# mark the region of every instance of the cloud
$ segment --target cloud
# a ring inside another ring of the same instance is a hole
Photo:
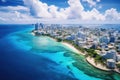
[[[0,7],[0,23],[5,22],[3,23],[11,22],[9,23],[21,20],[25,21],[23,20],[29,20],[34,18],[30,15],[29,8],[22,6],[9,6],[5,7]]]
[[[51,18],[58,19],[73,19],[88,20],[95,20],[99,21],[99,20],[101,21],[108,20],[108,17],[114,16],[114,17],[117,15],[120,16],[117,14],[118,12],[114,10],[115,15],[113,14],[109,14],[112,13],[108,10],[106,10],[105,14],[101,14],[96,8],[94,8],[90,11],[85,11],[84,8],[81,3],[80,0],[68,0],[68,3],[69,7],[65,8],[60,8],[54,5],[51,5],[49,6],[45,3],[40,2],[42,1],[36,0],[24,0],[24,4],[28,7],[30,8],[30,10],[31,14],[35,16],[36,17],[44,18],[48,18],[53,19]],[[87,2],[91,1],[91,3],[91,5],[93,1],[94,2],[93,0],[87,0],[85,1],[89,1]],[[100,2],[100,0],[96,0],[96,2]],[[113,18],[115,19],[116,19],[116,18]]]
[[[45,3],[40,2],[42,1],[36,0],[24,0],[24,4],[28,7],[30,8],[31,13],[35,13],[34,16],[43,18],[58,19],[74,19],[85,20],[89,21],[88,20],[100,21],[113,20],[119,20],[120,16],[120,14],[116,9],[112,8],[105,11],[105,13],[101,13],[95,8],[94,8],[90,11],[85,11],[83,6],[80,1],[82,0],[68,0],[68,2],[67,2],[69,6],[65,8],[60,8],[54,5],[51,5],[49,6]],[[97,4],[95,3],[102,1],[100,0],[84,0],[82,1],[87,1],[89,4],[93,6]]]
[[[105,11],[105,16],[106,20],[110,20],[108,21],[112,20],[110,21],[116,20],[120,20],[120,13],[118,13],[118,11],[116,9],[112,8],[110,9]]]
[[[22,6],[8,6],[4,7],[0,7],[0,11],[8,12],[12,12],[17,11],[23,13],[29,13],[30,9],[29,11],[29,8]]]
[[[81,3],[80,0],[68,0],[69,7],[66,9],[65,8],[66,12],[65,10],[66,14],[67,12],[68,18],[72,19],[81,18],[81,14],[84,9],[84,8]]]
[[[84,8],[81,3],[80,0],[68,0],[68,5],[69,3],[70,8],[77,8],[81,11],[85,9]]]
[[[101,1],[99,0],[82,0],[83,2],[87,2],[88,3],[90,7],[92,7],[96,6],[97,3]]]
[[[23,14],[17,11],[11,12],[6,12],[8,13],[2,12],[0,10],[0,14],[1,18],[12,20],[13,19],[28,19],[33,18],[31,16],[27,14]]]
[[[3,3],[8,1],[5,0],[1,0]]]
[[[102,0],[96,0],[96,2],[100,2]]]
[[[90,20],[103,21],[105,20],[105,16],[98,11],[98,10],[94,8],[90,11],[86,11],[85,13],[85,10],[82,14],[82,19],[85,20]]]
[[[58,8],[57,6],[53,5],[48,6],[46,3],[42,3],[41,1],[37,0],[23,0],[25,5],[30,8],[30,10],[31,14],[35,16],[35,17],[48,18],[60,18],[64,19],[68,18],[71,19],[76,18],[80,18],[81,17],[81,13],[84,9],[84,8],[80,2],[80,0],[68,0],[69,7],[65,8]]]
[[[96,2],[95,2],[92,0],[83,0],[83,2],[87,2],[90,6],[91,7],[96,6]]]
[[[23,0],[25,6],[14,6],[0,7],[0,21],[5,21],[5,20],[9,22],[11,21],[14,22],[18,21],[23,22],[27,22],[25,23],[29,22],[33,23],[39,20],[43,22],[50,22],[54,23],[58,21],[60,23],[65,23],[63,22],[68,23],[68,22],[73,23],[78,23],[76,22],[80,23],[83,22],[83,23],[87,22],[86,23],[96,22],[94,23],[99,22],[97,23],[101,22],[102,23],[112,21],[111,23],[117,21],[115,22],[120,22],[120,14],[117,10],[113,8],[109,9],[102,13],[98,10],[95,8],[94,8],[91,10],[89,10],[85,11],[83,6],[80,1],[82,0],[68,0],[68,2],[67,2],[69,6],[65,8],[60,8],[54,5],[49,5],[46,3],[44,3],[38,0]],[[95,0],[97,1],[93,4],[96,4],[98,2],[100,2],[100,0]],[[85,0],[88,1],[94,1],[92,0]],[[90,3],[92,4],[94,3]]]
[[[49,6],[49,13],[50,13],[52,18],[62,19],[66,19],[67,17],[64,11],[65,11],[65,10],[61,8],[60,10],[58,7],[57,7],[53,5]]]
[[[6,19],[1,17],[0,16],[0,21],[6,21]]]
[[[35,20],[33,19],[36,19],[31,16],[30,15],[21,13],[17,11],[11,12],[6,12],[8,13],[0,11],[0,24],[20,24],[25,23],[23,24],[29,23],[33,23],[33,20],[35,21],[37,20]]]
[[[30,11],[33,16],[37,17],[50,18],[51,18],[51,14],[48,12],[48,8],[49,6],[45,3],[40,2],[42,1],[36,0],[23,0],[25,5],[30,8]]]

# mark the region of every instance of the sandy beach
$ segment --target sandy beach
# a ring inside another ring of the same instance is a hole
[[[88,63],[89,63],[95,67],[102,70],[106,71],[110,71],[110,69],[109,69],[105,66],[101,65],[103,64],[97,63],[97,66],[95,63],[93,58],[87,57],[86,59]]]
[[[99,69],[106,71],[110,71],[111,70],[107,68],[107,67],[100,64],[99,63],[96,65],[93,58],[87,57],[86,59],[88,63]],[[78,50],[73,46],[70,44],[66,42],[62,42],[62,44],[68,47],[74,52],[79,54],[86,55],[84,54]]]
[[[72,45],[66,42],[62,42],[62,44],[70,48],[71,50],[72,51],[79,54],[86,55],[84,54],[77,49]]]
[[[97,65],[95,64],[94,59],[94,58],[87,57],[86,60],[87,62],[96,68],[102,70],[107,71],[111,71],[111,69],[109,69],[105,66],[101,65],[103,64],[97,63]],[[85,55],[87,53],[83,53],[79,50],[75,48],[72,44],[66,42],[62,42],[60,43],[64,45],[69,48],[70,48],[70,50],[76,53],[81,55]],[[113,70],[118,73],[120,73],[118,70],[118,69]],[[49,38],[51,38],[56,41],[57,41],[57,40],[51,37]],[[32,33],[32,35],[33,35],[33,34]]]
[[[101,65],[103,64],[97,63],[97,65],[95,64],[94,59],[94,58],[87,57],[86,60],[87,62],[96,68],[99,69],[106,71],[110,71],[110,69],[109,69],[105,66]],[[79,50],[75,48],[72,44],[66,42],[62,42],[60,43],[64,45],[69,48],[70,48],[70,50],[76,53],[81,55],[85,55],[85,53],[83,53]],[[52,39],[56,41],[56,39],[52,38]],[[119,71],[117,70],[113,70],[117,72]]]

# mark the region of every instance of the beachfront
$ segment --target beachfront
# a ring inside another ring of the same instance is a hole
[[[106,71],[110,71],[110,69],[109,69],[105,66],[99,63],[96,64],[94,60],[94,58],[86,57],[86,61],[90,64],[94,66],[96,68]],[[72,51],[76,53],[81,55],[85,55],[86,54],[81,52],[72,45],[66,42],[62,42],[62,44],[70,48],[71,50]]]
[[[98,69],[100,69],[105,71],[109,71],[111,70],[106,67],[106,66],[99,63],[96,64],[94,58],[86,57],[86,61],[93,66]],[[62,42],[62,44],[70,48],[71,50],[72,51],[78,54],[86,56],[85,55],[85,53],[83,53],[77,49],[72,45],[66,42]]]
[[[71,50],[72,51],[79,54],[84,55],[85,55],[85,54],[81,52],[81,51],[77,49],[72,45],[69,43],[65,42],[61,42],[62,44],[70,48]]]
[[[98,69],[100,69],[106,71],[110,71],[110,69],[109,69],[105,66],[101,64],[100,63],[96,64],[93,58],[87,57],[86,56],[86,61],[93,66]],[[77,49],[71,44],[67,42],[59,42],[62,44],[67,47],[73,52],[80,55],[84,55],[84,57],[86,53],[84,53]],[[58,41],[54,38],[50,37],[51,38],[56,41]],[[34,33],[34,35],[35,35],[35,34]]]
[[[87,62],[93,66],[99,69],[106,71],[116,70],[116,68],[118,72],[119,71],[117,67],[116,62],[117,62],[115,57],[117,57],[117,55],[115,49],[115,43],[111,42],[107,45],[108,44],[104,44],[110,42],[107,39],[109,39],[103,36],[101,37],[99,43],[98,40],[99,36],[96,36],[96,34],[93,33],[94,29],[92,30],[87,28],[79,27],[73,28],[75,27],[57,27],[56,29],[55,25],[53,28],[53,26],[49,26],[43,27],[45,25],[41,24],[43,26],[41,27],[38,23],[35,27],[35,28],[36,29],[31,32],[35,34],[34,35],[38,36],[42,35],[43,36],[47,36],[52,38],[66,46],[70,48],[72,52],[82,55],[84,55],[86,59]],[[112,54],[112,57],[105,57],[108,56],[110,54]],[[110,41],[115,41],[113,37],[112,36],[112,40]],[[102,52],[106,50],[105,54]],[[86,31],[87,32],[89,32],[85,34],[84,32]],[[88,33],[91,33],[93,34],[89,35]],[[98,30],[97,30],[94,32],[96,33],[96,31],[100,31]],[[104,41],[103,39],[105,38],[106,40]],[[108,48],[104,48],[107,46],[108,46]],[[104,32],[102,33],[106,33],[108,32]],[[109,50],[107,49],[111,49],[108,51],[107,50]],[[84,28],[84,31],[83,30]],[[112,60],[109,60],[110,59]]]

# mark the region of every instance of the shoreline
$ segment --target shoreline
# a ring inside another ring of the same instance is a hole
[[[95,64],[94,59],[95,58],[88,57],[87,56],[86,61],[94,67],[101,70],[106,71],[111,71],[111,69],[109,69],[105,66],[101,65],[103,64],[97,63],[97,65]]]
[[[79,50],[75,48],[72,44],[66,42],[62,42],[60,43],[70,48],[71,50],[72,51],[78,54],[85,55],[84,53],[83,53]]]
[[[88,57],[84,58],[86,59],[86,61],[94,67],[101,70],[106,71],[111,71],[111,70],[107,68],[107,67],[100,64],[101,63],[97,63],[97,65],[96,65],[93,58]],[[78,54],[84,55],[86,54],[84,54],[77,49],[72,45],[69,43],[65,42],[61,42],[62,44],[68,47],[74,52]]]
[[[93,58],[87,57],[84,59],[91,65],[96,68],[100,70],[107,71],[111,71],[111,69],[109,69],[105,66],[101,65],[103,64],[97,63],[97,66],[95,63]],[[81,55],[85,56],[85,54],[81,52],[72,45],[69,43],[65,42],[61,42],[62,44],[68,47],[72,50],[74,51],[72,52],[74,52]]]
[[[97,63],[97,66],[94,62],[94,59],[89,57],[87,57],[86,60],[89,64],[98,69],[103,71],[107,71],[108,72],[113,71],[119,74],[120,74],[119,70],[117,69],[115,69],[111,70],[113,69],[108,69],[107,67],[102,65],[99,63]]]
[[[88,63],[89,64],[95,68],[100,70],[108,72],[112,71],[111,69],[107,68],[108,67],[101,65],[103,64],[97,63],[97,65],[95,64],[94,59],[95,58],[86,57],[85,59]],[[72,51],[76,53],[77,54],[85,56],[85,53],[83,53],[79,50],[76,48],[71,44],[67,42],[62,42],[60,43],[70,48],[71,50]],[[117,73],[120,74],[120,71],[119,73],[118,69],[113,69],[113,71]]]
[[[104,66],[99,63],[98,62],[96,66],[96,63],[95,65],[94,58],[86,57],[85,59],[88,63],[89,64],[98,69],[104,71],[108,71],[108,72],[112,70],[110,69],[109,69],[105,66]],[[71,50],[72,51],[76,53],[77,54],[85,56],[86,53],[81,52],[81,51],[76,48],[71,44],[67,42],[63,41],[59,43],[61,43],[61,44],[65,45],[65,46],[70,48]],[[58,41],[54,38],[49,36],[46,36],[51,38],[56,41]],[[119,70],[114,70],[112,71],[116,72],[120,74],[120,72],[117,71]]]

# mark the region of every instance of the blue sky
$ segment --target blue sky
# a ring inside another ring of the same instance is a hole
[[[101,11],[105,11],[106,9],[115,8],[119,11],[120,11],[120,7],[119,9],[120,5],[120,0],[100,0],[102,1],[97,4],[98,5],[102,5],[103,8],[99,9]],[[16,6],[20,5],[25,6],[23,0],[0,0],[0,6]],[[64,8],[69,6],[67,3],[68,0],[40,0],[43,2],[47,3],[49,5],[55,5],[59,7],[64,7]],[[82,5],[83,4],[85,8],[85,10],[89,10],[93,8],[90,8],[88,3],[84,2],[81,1]],[[3,2],[4,1],[6,2]]]
[[[0,0],[0,21],[3,23],[8,20],[10,22],[9,18],[10,19],[11,17],[13,21],[16,20],[22,21],[22,19],[26,20],[31,19],[34,21],[36,21],[38,19],[44,20],[45,19],[51,19],[65,20],[69,20],[73,19],[81,21],[81,22],[95,20],[92,22],[97,21],[105,22],[103,21],[110,22],[108,21],[116,22],[114,21],[118,22],[120,19],[120,7],[119,9],[120,4],[120,0]],[[28,22],[30,22],[29,20]]]

